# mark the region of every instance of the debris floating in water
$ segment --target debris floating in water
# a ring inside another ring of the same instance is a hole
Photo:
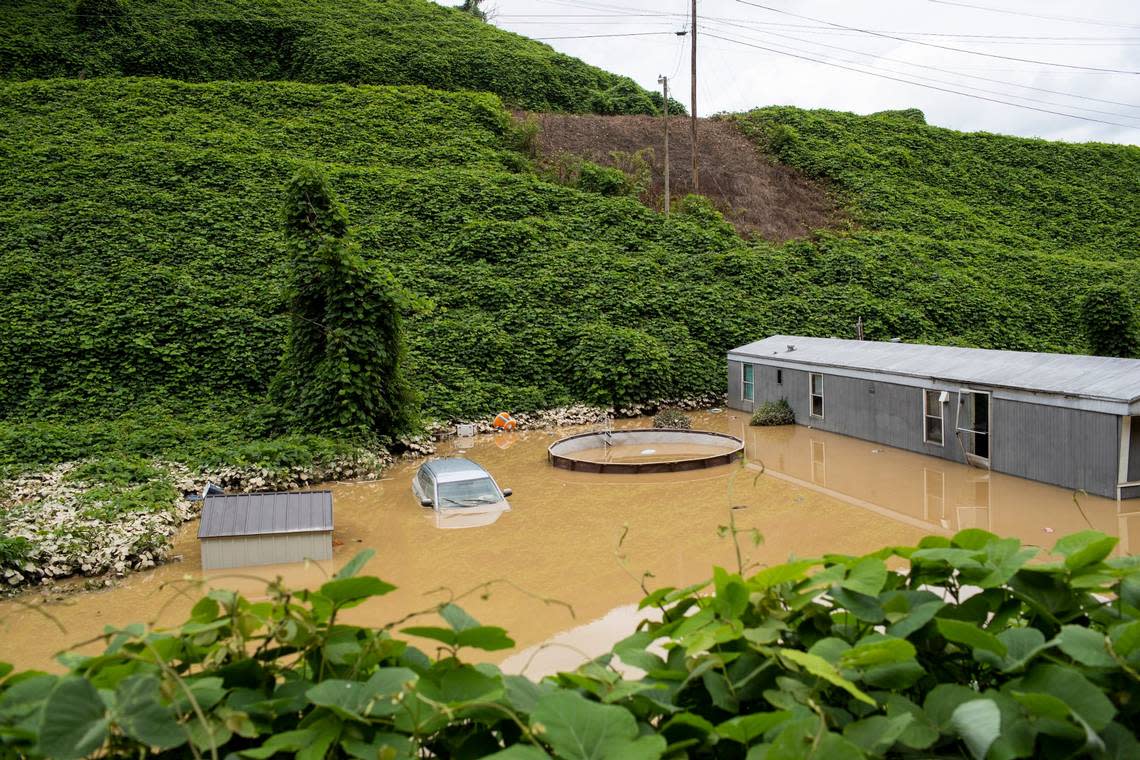
[[[641,450],[640,455],[647,456],[651,455],[656,454],[656,449],[649,448]]]

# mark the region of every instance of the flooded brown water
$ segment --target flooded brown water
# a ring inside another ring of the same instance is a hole
[[[737,435],[746,441],[745,462],[695,473],[636,475],[603,475],[555,470],[546,460],[546,447],[572,430],[503,433],[441,445],[439,455],[466,455],[491,471],[501,486],[513,488],[512,509],[490,526],[459,530],[438,530],[431,511],[420,507],[409,486],[419,460],[396,465],[382,481],[334,485],[334,561],[312,565],[265,566],[205,573],[204,583],[258,596],[264,580],[280,575],[294,585],[315,586],[364,546],[377,550],[366,571],[397,585],[397,591],[348,612],[352,622],[380,625],[493,581],[489,594],[473,593],[459,603],[482,622],[505,627],[519,646],[497,657],[508,667],[535,674],[573,666],[586,650],[595,655],[632,628],[637,612],[628,607],[642,596],[636,579],[651,571],[650,587],[687,584],[708,576],[713,564],[735,567],[732,544],[716,534],[734,504],[738,527],[758,529],[766,538],[764,545],[744,550],[750,562],[770,564],[826,552],[863,553],[887,544],[914,544],[922,535],[979,527],[1049,548],[1060,535],[1089,527],[1120,536],[1122,552],[1140,546],[1140,522],[1117,513],[1115,501],[1073,495],[1064,490],[801,427],[749,428],[743,415],[730,412],[697,415],[694,427]],[[184,560],[125,578],[119,587],[47,603],[35,592],[0,603],[0,658],[22,667],[58,669],[51,656],[72,644],[99,634],[105,625],[119,626],[138,621],[169,625],[184,621],[202,579],[195,522],[181,530],[174,549]],[[546,651],[527,650],[560,635]],[[631,420],[618,427],[645,425],[646,420]],[[40,613],[49,613],[65,631]]]

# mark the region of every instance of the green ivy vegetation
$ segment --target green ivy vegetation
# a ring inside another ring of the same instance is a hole
[[[1131,293],[1117,283],[1104,283],[1096,286],[1087,294],[1082,305],[1082,322],[1093,352],[1098,355],[1128,357],[1140,354],[1140,326]]]
[[[512,106],[537,111],[654,114],[660,109],[661,95],[644,90],[631,80],[588,65],[536,41],[497,28],[460,9],[443,7],[427,0],[82,0],[6,0],[0,19],[0,79],[117,76],[154,76],[191,81],[238,80],[287,80],[320,83],[422,85],[441,90],[470,90],[496,93]],[[671,102],[670,109],[682,113],[683,105]]]
[[[259,602],[219,589],[196,602],[186,623],[173,629],[107,628],[103,655],[62,654],[65,675],[0,668],[0,751],[9,756],[57,758],[161,756],[344,758],[489,757],[497,760],[675,758],[858,760],[862,758],[1135,758],[1140,752],[1140,567],[1134,557],[1111,557],[1117,539],[1091,530],[1058,540],[1050,562],[1031,562],[1039,550],[972,528],[952,537],[927,537],[915,547],[889,547],[864,556],[828,555],[762,568],[714,569],[712,579],[684,588],[658,588],[640,602],[647,618],[608,654],[540,682],[462,661],[465,651],[501,651],[515,645],[503,629],[478,623],[452,600],[374,629],[344,623],[339,613],[394,590],[390,583],[359,573],[372,551],[362,552],[316,591],[295,591],[273,582]],[[407,642],[407,635],[433,641],[435,659]],[[627,676],[618,664],[640,668],[641,677]]]
[[[406,361],[402,312],[411,307],[403,291],[388,271],[364,260],[350,235],[347,215],[319,169],[304,165],[289,182],[283,211],[285,236],[289,263],[290,328],[280,371],[271,383],[271,397],[296,420],[295,428],[303,432],[330,432],[362,441],[391,438],[414,431],[418,403],[403,374]]]
[[[0,83],[0,324],[0,466],[11,469],[108,452],[178,459],[192,464],[237,461],[278,465],[319,458],[347,444],[327,437],[288,436],[265,392],[281,364],[289,323],[289,265],[278,217],[284,186],[302,163],[320,167],[351,217],[360,254],[369,265],[387,269],[414,298],[435,305],[407,319],[408,379],[424,399],[425,416],[446,419],[545,408],[577,400],[618,404],[723,390],[725,350],[768,334],[849,335],[861,316],[868,336],[1023,350],[1089,351],[1080,323],[1084,295],[1098,282],[1140,288],[1134,223],[1138,148],[1074,145],[948,132],[894,116],[863,117],[786,109],[756,113],[739,121],[763,145],[776,126],[796,131],[789,160],[827,178],[850,205],[858,226],[776,246],[743,242],[704,198],[687,197],[667,219],[626,195],[610,196],[548,180],[518,149],[527,141],[494,95],[397,88],[267,82],[202,84],[130,78]],[[890,157],[905,139],[927,184],[915,184],[903,170],[848,148],[857,138],[864,153]],[[1037,182],[1042,192],[985,202],[985,192]],[[936,175],[943,149],[967,167]]]

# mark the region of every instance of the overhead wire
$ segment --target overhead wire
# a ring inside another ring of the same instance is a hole
[[[739,3],[771,12],[811,21],[878,37],[971,55],[1070,69],[1133,75],[1140,74],[1139,70],[1129,70],[1104,67],[1095,67],[1024,58],[961,48],[855,27],[792,12],[747,0],[735,0]]]
[[[954,76],[1019,88],[1043,92],[1064,97],[1140,109],[1140,104],[1097,98],[1059,90],[1055,90],[999,79],[957,72]],[[876,53],[819,42],[777,32],[763,31],[758,33],[766,35],[869,57],[882,61],[887,61],[907,66],[946,73],[946,69],[936,66],[911,62],[901,59],[882,56]],[[1137,118],[1131,115],[1056,103],[1049,101],[1008,93],[995,92],[963,83],[959,85],[985,92],[1039,102],[1091,111],[1107,115],[1122,116],[1126,118]],[[958,84],[942,79],[932,79],[945,84]],[[906,73],[907,77],[925,78],[917,74]],[[860,65],[872,66],[874,64],[854,62]],[[718,26],[727,25],[722,22],[713,22]]]
[[[773,53],[816,63],[910,85],[1018,108],[1091,122],[1131,129],[1138,129],[1133,125],[1089,117],[1071,113],[1010,102],[1006,100],[973,94],[949,88],[926,84],[908,79],[879,72],[867,70],[825,60],[801,53],[778,49],[722,36],[705,30],[706,36],[728,42]]]
[[[1002,14],[1074,23],[1078,23],[1116,28],[1127,28],[1140,29],[1140,24],[1124,24],[1080,17],[1062,16],[1035,13],[998,8],[978,4],[962,2],[958,0],[927,0],[931,3],[968,8]]]

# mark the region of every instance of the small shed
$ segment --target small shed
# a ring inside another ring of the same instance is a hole
[[[299,562],[305,560],[327,560],[332,558],[332,495],[329,490],[318,491],[210,496],[204,499],[198,537],[200,541],[203,570],[269,564]]]

